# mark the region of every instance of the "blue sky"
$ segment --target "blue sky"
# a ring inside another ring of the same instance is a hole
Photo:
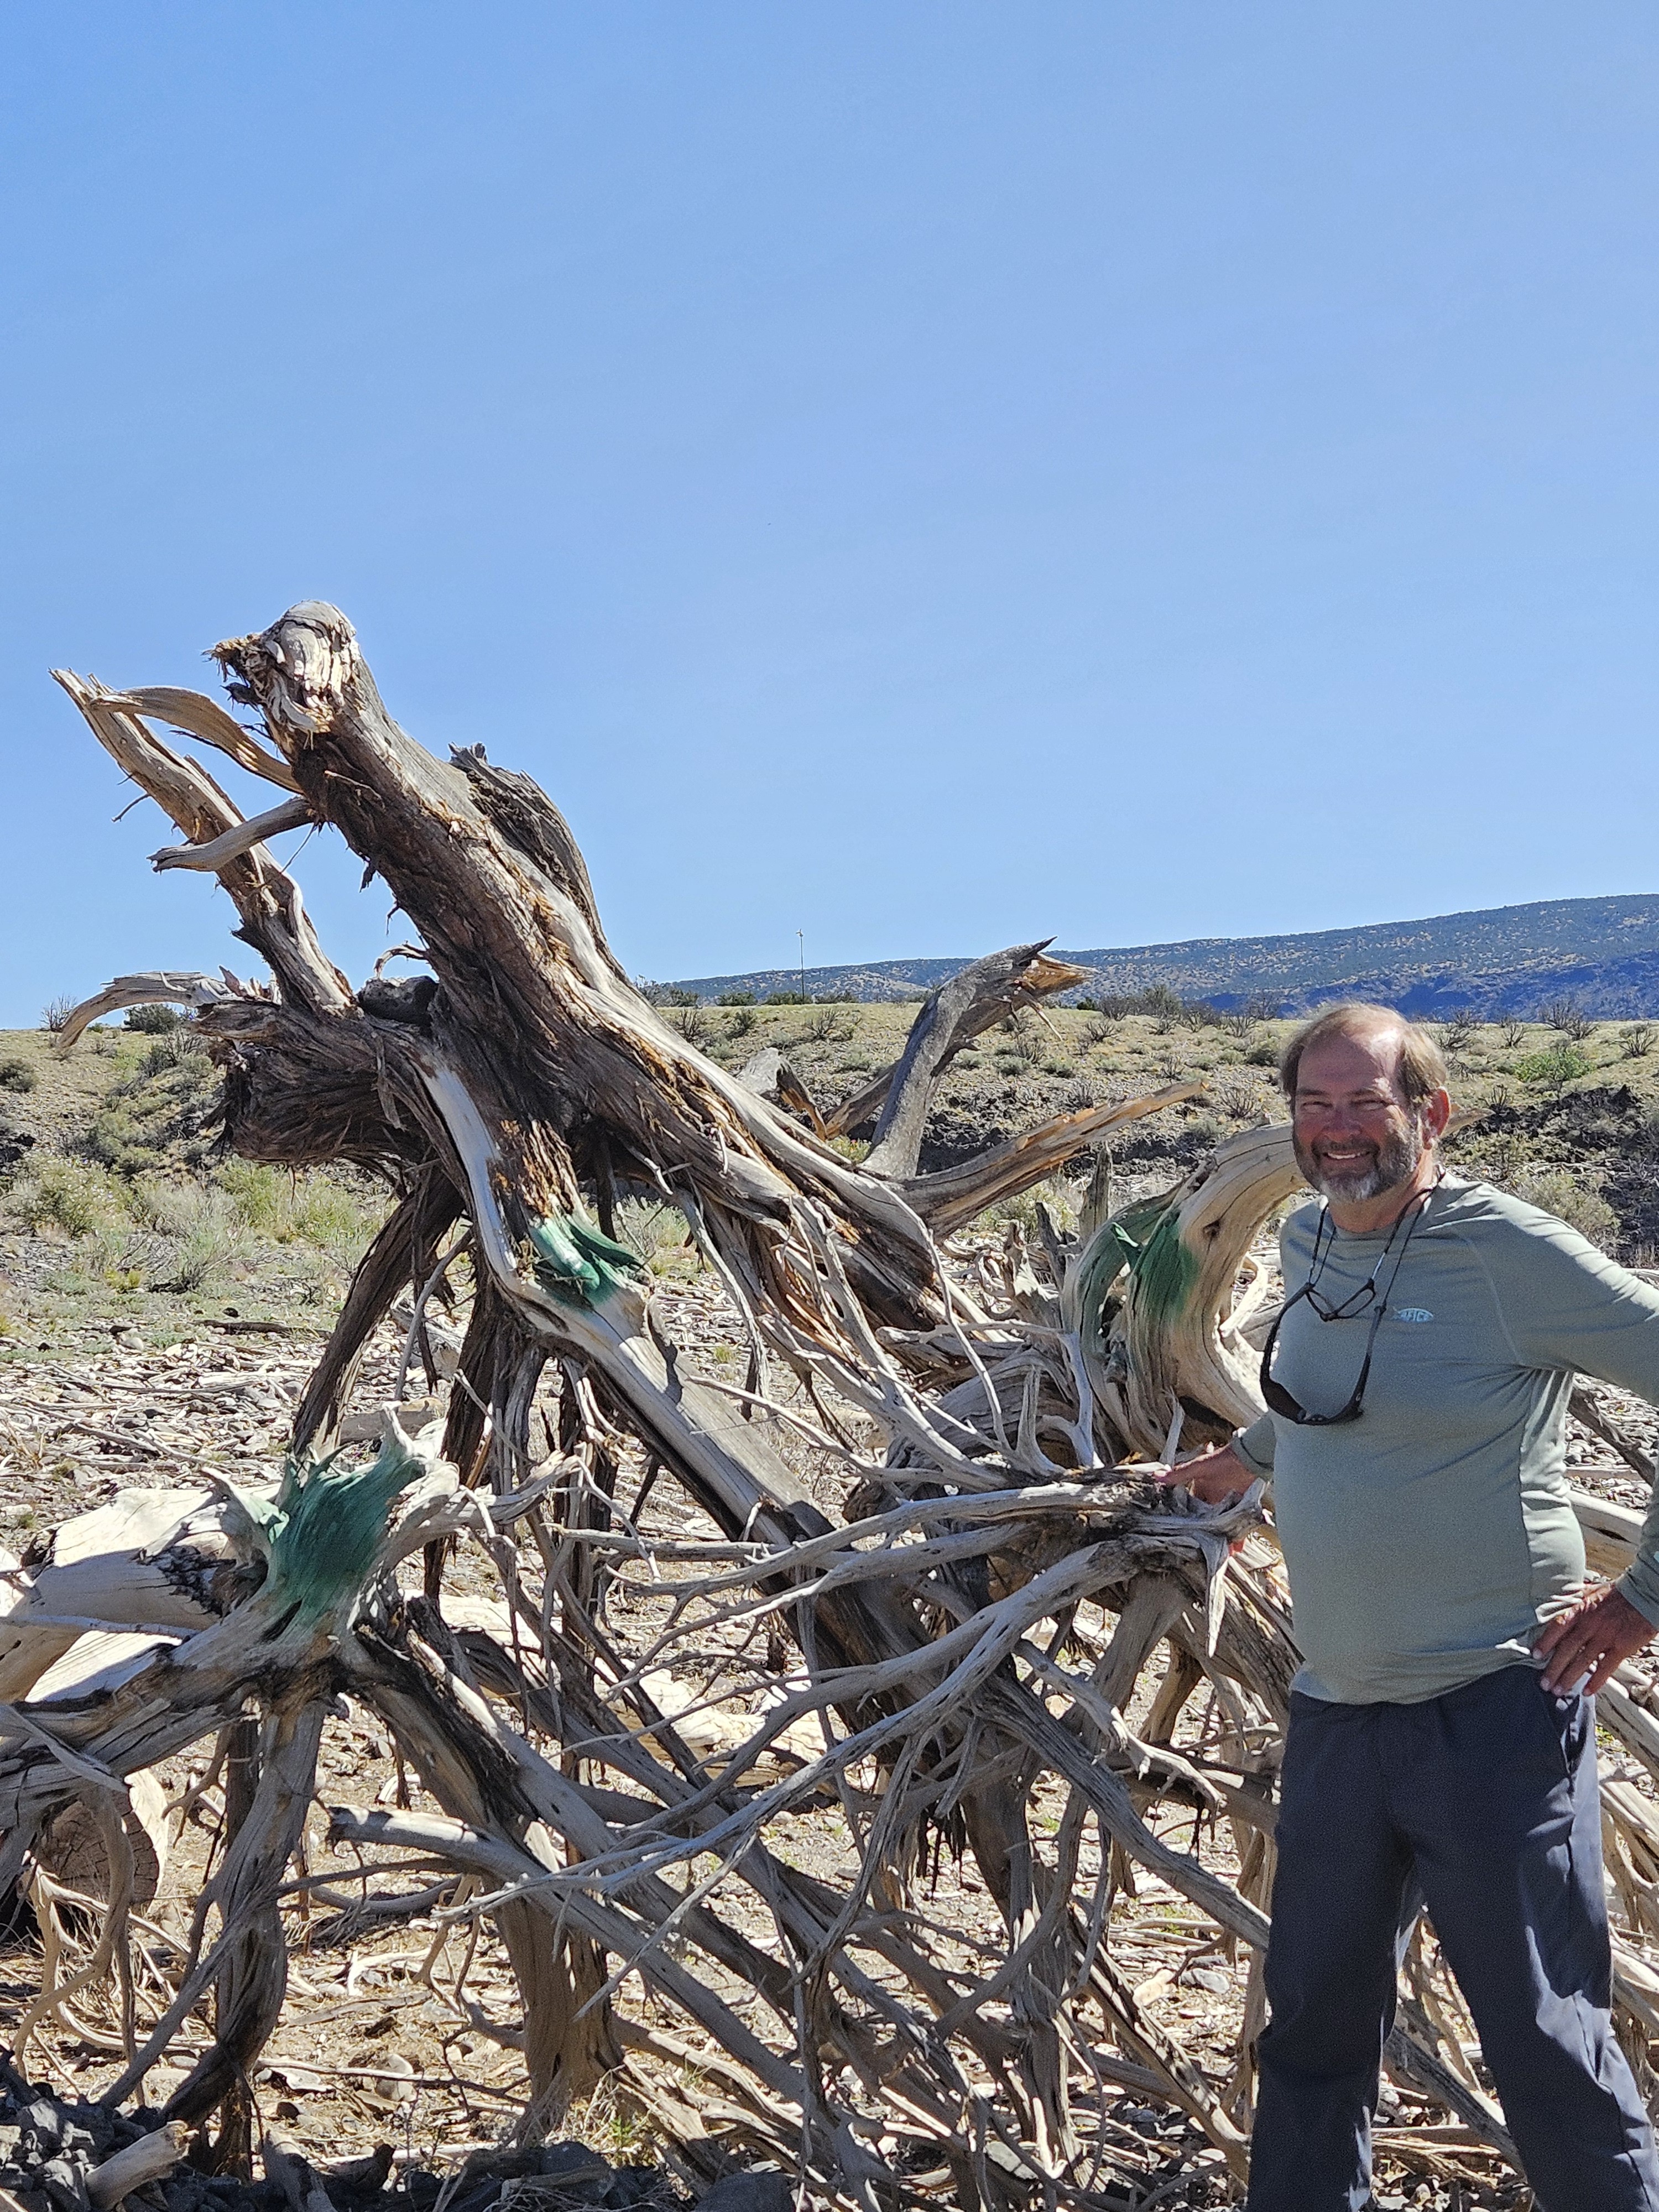
[[[434,750],[472,740],[540,779],[575,824],[620,956],[658,978],[809,959],[963,953],[1048,933],[1073,946],[1334,926],[1540,897],[1654,889],[1659,15],[1632,4],[1231,4],[879,0],[585,0],[585,4],[98,4],[9,8],[0,58],[0,356],[3,1021],[135,967],[247,964],[211,881],[147,870],[166,825],[124,787],[46,673],[58,663],[121,682],[210,683],[202,648],[316,596],[351,614],[392,710]],[[407,928],[329,832],[297,864],[330,949],[356,975]]]

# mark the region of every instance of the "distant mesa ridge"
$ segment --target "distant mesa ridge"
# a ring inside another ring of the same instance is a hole
[[[1429,1018],[1466,1008],[1480,1018],[1530,1018],[1549,1000],[1571,996],[1586,1013],[1604,1018],[1659,1016],[1659,895],[1639,895],[1549,901],[1319,933],[1053,952],[1091,971],[1080,994],[1132,994],[1161,983],[1187,999],[1205,999],[1224,1011],[1264,999],[1291,1016],[1339,998],[1365,998]],[[805,988],[814,996],[838,992],[864,1001],[900,1000],[932,989],[968,963],[963,957],[900,960],[805,969]],[[748,991],[758,997],[802,988],[798,967],[689,979],[676,987],[711,1000],[727,992]]]

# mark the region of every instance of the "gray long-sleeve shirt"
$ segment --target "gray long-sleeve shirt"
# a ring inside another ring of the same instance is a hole
[[[1574,1371],[1584,1371],[1659,1403],[1659,1295],[1555,1218],[1491,1188],[1449,1177],[1429,1200],[1390,1285],[1398,1243],[1378,1280],[1389,1309],[1378,1328],[1362,1417],[1346,1425],[1310,1428],[1267,1412],[1236,1441],[1241,1458],[1273,1482],[1273,1511],[1289,1573],[1296,1633],[1306,1660],[1296,1686],[1310,1696],[1340,1702],[1414,1702],[1453,1690],[1504,1666],[1532,1660],[1537,1628],[1577,1595],[1586,1565],[1565,1468],[1565,1425]],[[1304,1299],[1285,1316],[1273,1374],[1309,1411],[1335,1412],[1348,1400],[1361,1364],[1373,1310],[1325,1322]],[[1327,1222],[1319,1293],[1337,1305],[1370,1276],[1388,1237],[1343,1233]],[[1646,1618],[1659,1624],[1659,1498],[1620,1589]],[[1308,1280],[1320,1208],[1309,1205],[1291,1216],[1280,1237],[1287,1295]]]

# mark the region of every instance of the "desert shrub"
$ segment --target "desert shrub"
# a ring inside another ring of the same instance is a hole
[[[1602,1249],[1611,1249],[1618,1232],[1618,1216],[1597,1189],[1580,1181],[1564,1168],[1523,1170],[1509,1180],[1507,1186],[1516,1196],[1559,1218]]]
[[[216,1170],[216,1182],[227,1196],[238,1222],[255,1234],[276,1242],[290,1242],[295,1233],[293,1220],[295,1176],[270,1165],[233,1158],[223,1163]]]
[[[1004,1055],[1012,1056],[1025,1066],[1035,1064],[1038,1058],[1041,1044],[1035,1018],[1029,1009],[1017,1008],[996,1025],[1000,1041],[994,1048],[1000,1060]]]
[[[752,1032],[757,1027],[757,1017],[754,1010],[752,999],[735,1000],[736,1008],[727,1026],[726,1034],[733,1038],[740,1038]]]
[[[1528,1055],[1516,1063],[1514,1072],[1520,1080],[1532,1087],[1558,1090],[1589,1072],[1592,1063],[1589,1055],[1573,1044],[1559,1044]]]
[[[139,1064],[138,1075],[145,1079],[192,1063],[200,1063],[204,1069],[209,1064],[205,1046],[193,1024],[179,1024],[164,1032],[156,1034]]]
[[[1042,1062],[1043,1073],[1060,1079],[1069,1076],[1074,1073],[1073,1063],[1068,1060],[1059,1058],[1052,1058]]]
[[[1271,1103],[1271,1094],[1258,1077],[1237,1071],[1222,1075],[1212,1086],[1220,1110],[1233,1121],[1254,1121],[1264,1117]]]
[[[1075,1230],[1078,1217],[1074,1194],[1062,1180],[1056,1176],[992,1206],[976,1218],[971,1225],[974,1230],[996,1231],[1013,1224],[1029,1237],[1036,1235],[1038,1206],[1044,1207],[1054,1226],[1064,1233]]]
[[[352,1183],[336,1175],[311,1172],[295,1173],[263,1164],[230,1159],[216,1170],[213,1197],[222,1195],[232,1223],[265,1240],[283,1244],[301,1243],[315,1247],[348,1266],[355,1263],[384,1219],[387,1204],[375,1185]]]
[[[182,1010],[170,1004],[157,1003],[132,1006],[126,1011],[123,1026],[130,1032],[155,1036],[164,1035],[184,1025],[188,1018]]]
[[[1582,1043],[1592,1035],[1595,1024],[1571,996],[1559,996],[1544,1004],[1539,1010],[1540,1021],[1547,1026],[1556,1030],[1576,1043]]]
[[[855,994],[851,990],[837,990],[817,994],[812,1002],[821,1006],[845,1006],[858,1004]]]
[[[1472,1012],[1465,1008],[1451,1012],[1438,1026],[1438,1040],[1443,1050],[1449,1053],[1461,1053],[1473,1038],[1479,1026]]]
[[[697,1273],[701,1265],[686,1218],[678,1207],[661,1200],[625,1200],[616,1210],[615,1224],[617,1240],[636,1254],[653,1278],[688,1277]]]
[[[825,1005],[822,1010],[814,1012],[805,1024],[804,1035],[808,1040],[817,1042],[845,1042],[853,1036],[853,1027],[845,1016],[835,1011],[832,1006]]]
[[[660,987],[656,995],[655,1003],[665,1007],[690,1007],[701,1005],[699,994],[678,987]]]
[[[14,1218],[32,1231],[52,1226],[75,1238],[83,1237],[97,1229],[118,1223],[124,1211],[121,1188],[106,1170],[86,1161],[61,1158],[44,1159],[17,1183],[9,1197],[9,1210]]]
[[[164,1247],[159,1240],[130,1224],[107,1225],[93,1230],[84,1239],[81,1258],[82,1271],[90,1279],[126,1293],[151,1287]]]
[[[66,1027],[76,1002],[66,997],[59,996],[49,1000],[42,1010],[41,1026],[49,1032],[55,1034],[62,1032]]]
[[[325,1251],[346,1265],[355,1265],[381,1224],[388,1209],[387,1202],[372,1185],[360,1191],[327,1176],[314,1175],[299,1177],[293,1217],[298,1239]]]
[[[155,1038],[138,1071],[130,1079],[114,1085],[92,1121],[83,1144],[89,1158],[130,1177],[155,1170],[168,1161],[197,1166],[205,1158],[222,1104],[218,1075],[191,1031]]]
[[[1210,1026],[1224,1026],[1244,1019],[1247,1026],[1261,1018],[1271,1018],[1277,1011],[1276,1002],[1262,1002],[1266,1013],[1251,1011],[1248,1015],[1225,1014],[1208,1000],[1200,998],[1185,1000],[1168,984],[1156,984],[1137,993],[1104,993],[1082,996],[1072,1003],[1079,1011],[1094,1013],[1109,1021],[1132,1015],[1151,1017],[1161,1030],[1178,1024],[1197,1029]]]
[[[1257,993],[1235,1008],[1215,1015],[1215,1019],[1224,1033],[1241,1040],[1248,1040],[1262,1024],[1279,1018],[1279,1001],[1267,994]]]
[[[1098,1015],[1085,1024],[1084,1034],[1087,1043],[1091,1046],[1100,1046],[1109,1042],[1113,1035],[1113,1024],[1106,1018]]]
[[[756,1003],[756,996],[754,993],[744,990],[735,990],[720,994],[715,1003],[720,1007],[752,1008]]]
[[[126,1204],[132,1217],[145,1227],[169,1239],[180,1239],[209,1224],[229,1230],[240,1225],[234,1202],[224,1188],[191,1178],[151,1176],[136,1177],[126,1193]]]
[[[0,1060],[0,1089],[15,1093],[27,1093],[36,1089],[38,1079],[36,1072],[28,1060],[20,1057],[9,1057]]]
[[[845,1072],[860,1073],[868,1072],[873,1065],[872,1056],[867,1051],[860,1050],[842,1055],[837,1064],[839,1070]]]
[[[152,1287],[180,1294],[204,1290],[217,1283],[240,1250],[236,1238],[228,1228],[204,1221],[168,1251],[164,1273],[154,1283]]]
[[[179,1293],[201,1290],[219,1280],[230,1263],[246,1250],[246,1228],[231,1193],[221,1185],[191,1178],[152,1175],[135,1177],[126,1194],[131,1215],[152,1234],[147,1253],[141,1262],[148,1288]]]
[[[668,1016],[670,1021],[688,1043],[702,1049],[712,1042],[716,1032],[713,1018],[694,997],[687,995],[672,1003]]]
[[[1651,1049],[1659,1030],[1653,1022],[1643,1020],[1623,1026],[1619,1032],[1622,1058],[1638,1059],[1645,1056]],[[0,1069],[0,1080],[3,1080],[3,1069]]]
[[[1276,1069],[1280,1057],[1279,1047],[1276,1039],[1269,1034],[1255,1038],[1248,1046],[1243,1056],[1249,1066]]]
[[[796,989],[784,989],[769,994],[763,1003],[769,1006],[800,1006],[811,1004],[810,994]]]
[[[1504,1048],[1515,1051],[1523,1042],[1528,1025],[1522,1020],[1511,1018],[1505,1020],[1500,1024],[1500,1034]]]

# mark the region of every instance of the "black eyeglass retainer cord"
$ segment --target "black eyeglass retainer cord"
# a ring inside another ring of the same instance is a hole
[[[1438,1179],[1403,1209],[1367,1282],[1337,1306],[1324,1309],[1315,1293],[1318,1278],[1334,1245],[1335,1229],[1332,1224],[1332,1243],[1322,1254],[1321,1241],[1329,1215],[1328,1207],[1322,1209],[1308,1281],[1285,1301],[1273,1323],[1263,1351],[1260,1371],[1260,1387],[1268,1410],[1299,1425],[1338,1425],[1360,1418],[1377,1334],[1413,1235],[1440,1183]],[[1355,1317],[1363,1308],[1358,1302],[1368,1293],[1376,1302],[1361,1368],[1348,1401],[1335,1413],[1322,1414],[1308,1411],[1271,1374],[1271,1365],[1280,1328],[1292,1307],[1305,1298],[1323,1322]],[[1409,1222],[1384,1293],[1378,1297],[1376,1286],[1401,1224]]]

